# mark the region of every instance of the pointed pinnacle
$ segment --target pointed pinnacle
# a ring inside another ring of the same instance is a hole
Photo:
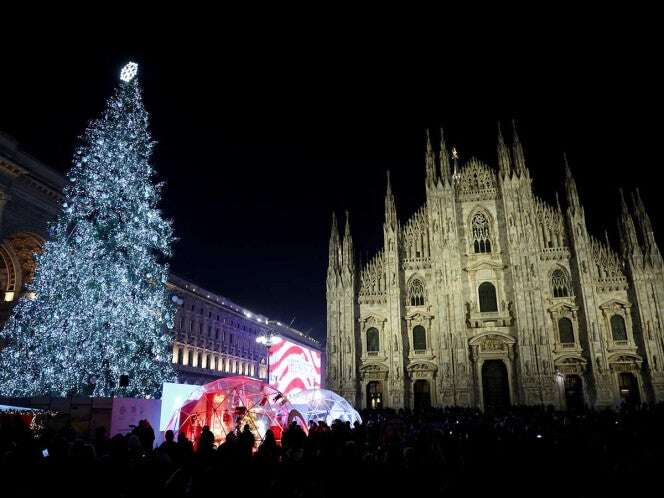
[[[516,121],[513,117],[512,121],[513,139],[514,144],[515,143],[519,143],[520,142],[517,130]]]
[[[426,129],[426,137],[427,149],[427,153],[431,153],[433,149],[432,147],[430,134],[430,130],[428,129]]]
[[[497,121],[498,142],[500,145],[504,145],[504,139],[500,120]]]
[[[623,188],[619,188],[619,192],[621,200],[621,206],[624,212],[628,213],[628,207],[625,200]]]
[[[568,177],[572,177],[571,169],[570,168],[567,157],[566,152],[563,152],[563,161],[565,168],[566,176]]]
[[[639,188],[637,187],[633,193],[632,192],[633,201],[636,207],[641,210],[645,212],[645,205],[641,196]]]

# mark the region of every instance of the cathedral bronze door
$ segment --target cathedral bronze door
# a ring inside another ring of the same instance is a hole
[[[621,399],[625,404],[632,405],[636,405],[640,403],[640,396],[638,386],[638,382],[634,374],[628,372],[624,372],[619,374],[619,386]]]
[[[431,407],[431,402],[430,385],[428,380],[416,380],[413,385],[414,401],[414,411],[420,411],[425,410]]]
[[[564,380],[566,408],[570,411],[577,411],[583,409],[584,407],[583,385],[581,377],[577,375],[566,375]]]
[[[379,409],[383,407],[382,400],[382,386],[381,382],[376,381],[372,381],[367,384],[366,391],[366,404],[367,408],[372,409]]]
[[[507,369],[504,362],[500,360],[485,360],[482,366],[482,386],[484,405],[485,411],[494,411],[503,409],[510,406],[509,382]]]

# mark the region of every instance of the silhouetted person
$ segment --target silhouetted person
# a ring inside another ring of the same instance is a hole
[[[238,442],[240,446],[240,452],[246,457],[251,457],[253,450],[255,442],[255,438],[248,424],[245,424],[244,428],[239,437]]]
[[[186,437],[184,433],[180,432],[177,439],[177,463],[182,464],[189,462],[193,454],[193,445],[191,441]]]
[[[138,437],[144,449],[149,451],[153,449],[154,442],[155,438],[155,434],[153,429],[147,419],[142,419],[144,420],[140,420],[138,426],[131,432]]]
[[[264,464],[270,464],[277,463],[279,450],[272,430],[268,430],[265,434],[265,437],[263,441],[260,445],[257,451],[256,456],[258,462]]]
[[[214,448],[214,434],[210,430],[209,426],[207,425],[203,427],[198,443],[198,450],[200,453],[207,454],[211,453]]]
[[[161,444],[159,448],[165,452],[171,459],[174,463],[177,459],[177,444],[174,439],[174,432],[171,430],[167,430],[165,433],[165,440]]]

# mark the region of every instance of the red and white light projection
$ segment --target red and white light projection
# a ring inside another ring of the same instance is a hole
[[[270,348],[270,384],[286,396],[308,389],[318,389],[321,385],[321,354],[317,351],[286,340],[280,337]]]

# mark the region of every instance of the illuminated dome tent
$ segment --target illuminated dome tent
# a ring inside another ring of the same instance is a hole
[[[281,439],[281,433],[293,419],[307,431],[306,423],[302,417],[292,406],[282,393],[262,381],[244,376],[235,376],[218,379],[203,386],[200,398],[188,402],[180,408],[179,431],[189,439],[197,443],[203,427],[207,425],[213,433],[217,444],[224,442],[227,434],[239,426],[241,430],[248,424],[258,444],[262,442],[268,429],[272,430],[277,440]]]
[[[356,421],[360,423],[362,422],[360,415],[350,404],[347,400],[332,391],[323,389],[309,389],[290,395],[289,400],[297,411],[303,416],[307,423],[314,421],[324,421],[330,426],[334,420],[348,421],[353,425]]]

